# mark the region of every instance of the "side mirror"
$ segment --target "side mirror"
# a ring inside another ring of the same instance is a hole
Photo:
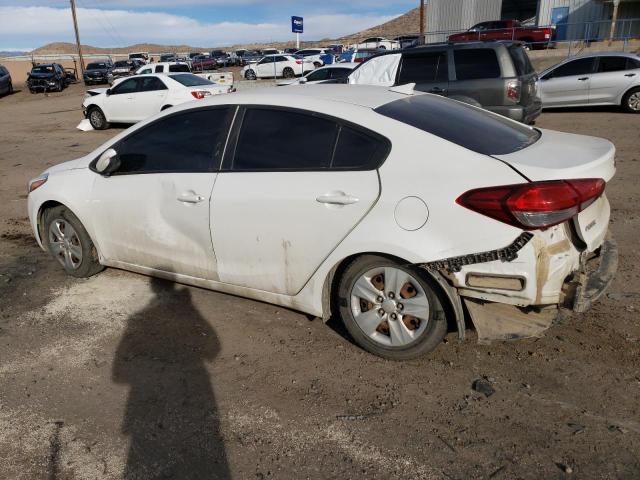
[[[299,83],[302,84],[304,84],[308,82],[308,79],[306,77],[302,77],[299,79]]]
[[[111,89],[110,88],[106,90],[105,93],[106,96],[110,96],[111,92]]]
[[[98,159],[95,165],[95,170],[102,175],[108,176],[119,168],[120,162],[117,156],[116,149],[110,148],[102,153]]]

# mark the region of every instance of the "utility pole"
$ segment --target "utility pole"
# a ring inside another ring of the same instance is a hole
[[[618,11],[620,0],[613,0],[613,10],[611,22],[609,41],[610,43],[614,40],[616,31],[616,26],[618,14]]]
[[[424,37],[425,33],[425,29],[424,0],[420,0],[420,25],[419,32],[420,38],[418,44],[422,44],[426,43]]]
[[[84,75],[85,67],[82,51],[81,43],[79,33],[78,25],[77,21],[75,0],[70,0],[72,14],[75,32],[76,41],[81,71],[82,75]]]

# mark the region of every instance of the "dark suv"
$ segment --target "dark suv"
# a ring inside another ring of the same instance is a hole
[[[391,75],[395,75],[394,85],[402,85],[415,82],[415,89],[445,96],[486,109],[524,123],[532,123],[541,112],[542,105],[537,93],[536,84],[538,77],[521,42],[504,41],[492,42],[448,43],[426,45],[378,55],[369,59],[350,74],[348,83],[367,84],[377,84],[379,78],[384,78],[383,72],[388,71],[390,65],[397,65]],[[383,59],[388,55],[400,55],[399,63],[393,62]],[[379,70],[369,62],[380,62]]]

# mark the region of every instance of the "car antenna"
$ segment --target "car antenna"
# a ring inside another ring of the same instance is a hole
[[[416,92],[414,92],[415,83],[407,83],[407,84],[395,86],[391,88],[389,88],[389,92],[390,91],[406,95],[412,95]]]

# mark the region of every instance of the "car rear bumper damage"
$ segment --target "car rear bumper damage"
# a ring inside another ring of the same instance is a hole
[[[547,329],[553,325],[561,311],[585,312],[605,291],[615,277],[618,263],[618,251],[616,242],[608,232],[598,248],[591,252],[579,250],[575,245],[568,225],[560,225],[534,234],[525,231],[509,245],[501,249],[445,259],[418,265],[433,273],[437,272],[444,277],[461,298],[476,329],[479,343],[488,343],[493,340],[505,340],[542,336]]]

